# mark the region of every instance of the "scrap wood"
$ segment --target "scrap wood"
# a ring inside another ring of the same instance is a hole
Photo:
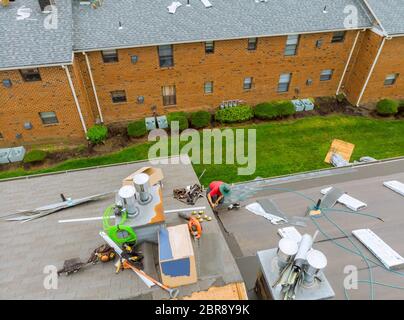
[[[59,211],[72,207],[86,203],[99,200],[110,194],[115,192],[107,192],[109,193],[104,193],[77,199],[71,199],[57,203],[40,207],[35,209],[29,210],[21,210],[15,213],[9,214],[2,217],[2,218],[11,217],[4,220],[9,221],[21,221],[22,223],[46,216]]]
[[[173,190],[173,194],[174,198],[182,202],[187,204],[194,205],[197,200],[201,197],[203,197],[203,187],[199,184],[195,184],[193,185],[188,186],[185,188],[177,188]]]
[[[355,145],[351,143],[343,141],[338,139],[334,139],[324,161],[327,163],[331,164],[331,159],[333,154],[337,154],[341,156],[345,161],[349,162],[353,152]]]

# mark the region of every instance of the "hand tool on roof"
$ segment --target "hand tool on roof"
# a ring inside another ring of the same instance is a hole
[[[179,295],[179,290],[177,289],[166,286],[161,283],[148,275],[143,271],[135,267],[129,259],[129,255],[122,250],[105,232],[101,231],[99,234],[115,251],[122,259],[123,265],[133,270],[142,280],[148,287],[152,287],[153,285],[157,285],[161,288],[168,292],[171,298],[175,298]]]
[[[202,227],[200,222],[198,218],[191,214],[193,213],[185,212],[181,212],[177,214],[180,215],[178,216],[188,221],[188,227],[190,232],[194,239],[194,240],[198,240],[198,244],[199,244],[199,240],[202,235]]]
[[[173,194],[174,198],[182,202],[187,204],[194,205],[197,200],[202,197],[203,197],[203,188],[202,186],[198,184],[194,184],[194,185],[187,186],[186,188],[178,188],[173,190]]]

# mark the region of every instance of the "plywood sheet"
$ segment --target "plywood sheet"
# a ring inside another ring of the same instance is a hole
[[[337,153],[342,156],[343,159],[349,162],[353,152],[355,145],[351,143],[343,141],[338,139],[334,139],[324,161],[327,163],[331,163],[331,158],[333,153]]]
[[[184,300],[248,300],[245,285],[242,281],[237,283],[232,283],[225,286],[219,287],[212,287],[205,291],[195,292],[190,296],[183,297]]]

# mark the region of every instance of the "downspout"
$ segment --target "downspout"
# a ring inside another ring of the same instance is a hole
[[[336,92],[336,95],[340,94],[339,93],[344,79],[349,65],[351,61],[354,51],[356,47],[357,42],[361,31],[358,31],[354,41],[354,43],[351,50],[346,64],[341,78]]]
[[[82,52],[85,57],[86,63],[90,78],[95,98],[98,111],[100,118],[101,123],[105,122],[104,121],[100,105],[98,97],[94,80],[91,68],[90,62],[88,56],[86,52]]]
[[[87,129],[83,116],[78,99],[77,98],[76,91],[75,91],[71,76],[67,66],[63,65],[62,64],[62,68],[65,70],[68,80],[70,86],[74,99],[81,122],[85,134],[87,134]]]
[[[356,106],[359,106],[360,103],[367,86],[373,72],[379,58],[385,43],[386,39],[386,37],[384,37],[378,51],[374,61],[372,65],[366,80],[364,85],[361,91],[357,101]]]

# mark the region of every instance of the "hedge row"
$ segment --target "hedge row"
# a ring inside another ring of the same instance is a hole
[[[279,118],[286,117],[292,115],[296,112],[294,104],[290,101],[275,101],[262,103],[255,106],[254,110],[254,114],[256,118],[264,120],[274,119]]]
[[[390,99],[383,99],[378,102],[376,107],[377,111],[378,114],[384,116],[394,115],[394,114],[398,113],[400,105],[400,102],[396,100]]]

